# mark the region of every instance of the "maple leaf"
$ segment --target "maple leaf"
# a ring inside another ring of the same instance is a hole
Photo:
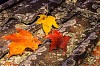
[[[33,36],[31,33],[25,30],[18,28],[15,29],[19,32],[5,36],[2,37],[7,40],[11,40],[12,41],[10,45],[7,47],[11,50],[10,51],[8,58],[9,57],[13,55],[17,55],[20,54],[20,55],[24,52],[25,48],[29,48],[33,50],[34,52],[37,48],[38,50],[38,45],[41,44],[41,41],[38,40],[38,38],[34,37]]]
[[[70,38],[69,36],[62,36],[64,35],[56,30],[53,30],[51,34],[49,34],[46,36],[44,37],[50,39],[51,39],[50,51],[54,49],[60,48],[64,50],[65,51],[66,51],[66,47],[68,42],[69,42]]]
[[[96,56],[99,56],[100,58],[100,46],[98,46],[94,49],[96,50],[93,50],[92,54]]]
[[[36,22],[36,24],[42,24],[44,32],[46,33],[46,36],[51,30],[52,26],[55,26],[53,27],[58,28],[58,26],[55,20],[55,17],[52,16],[40,15],[40,17]]]

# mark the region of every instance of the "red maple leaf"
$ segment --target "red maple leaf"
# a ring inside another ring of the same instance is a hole
[[[60,48],[64,50],[65,52],[67,48],[66,48],[68,41],[69,43],[70,37],[68,36],[62,36],[64,35],[56,30],[53,30],[51,34],[49,34],[44,38],[47,38],[51,40],[50,51],[52,51],[54,49]]]

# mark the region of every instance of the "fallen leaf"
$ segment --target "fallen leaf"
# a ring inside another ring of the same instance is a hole
[[[44,32],[46,33],[46,36],[51,30],[52,26],[55,26],[53,27],[58,28],[58,26],[55,20],[55,17],[52,16],[40,15],[40,17],[36,22],[36,24],[42,24]]]
[[[100,43],[98,41],[97,45],[94,50],[92,51],[92,53],[95,56],[95,60],[96,60],[95,63],[93,66],[99,66],[100,65],[100,45],[99,45]],[[91,66],[92,66],[92,65]]]
[[[20,55],[24,52],[25,48],[29,48],[33,50],[34,52],[37,48],[38,50],[38,45],[41,44],[41,41],[38,40],[38,38],[34,37],[31,33],[26,30],[20,29],[21,28],[17,28],[15,29],[19,32],[5,36],[2,37],[7,40],[11,40],[12,41],[10,45],[7,47],[11,50],[10,51],[8,58],[9,57],[13,55],[17,55],[20,54]]]
[[[64,35],[56,30],[53,30],[51,34],[48,34],[45,38],[51,39],[50,51],[54,49],[60,48],[64,50],[65,51],[66,51],[66,47],[68,42],[69,42],[70,38],[69,36],[62,36]]]
[[[93,50],[92,54],[96,56],[99,56],[100,58],[100,46],[98,46],[94,49],[96,50]]]
[[[84,64],[83,66],[88,66],[88,64]]]
[[[18,64],[14,64],[13,62],[6,62],[5,61],[4,66],[18,66]]]

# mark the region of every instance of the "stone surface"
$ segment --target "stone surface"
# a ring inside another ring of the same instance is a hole
[[[97,26],[100,22],[100,15],[98,5],[98,0],[94,0],[94,2],[91,0],[66,0],[65,2],[59,3],[64,0],[44,0],[46,1],[40,0],[14,0],[10,0],[4,4],[0,5],[0,7],[3,7],[4,8],[0,8],[0,37],[16,32],[15,28],[20,28],[28,30],[34,35],[38,35],[39,39],[43,41],[43,44],[39,46],[39,49],[35,51],[37,52],[28,51],[24,51],[26,52],[22,55],[12,56],[12,57],[8,59],[7,57],[9,50],[7,47],[9,45],[10,41],[5,41],[4,39],[0,38],[0,66],[5,66],[3,65],[11,64],[17,66],[39,66],[76,66],[74,65],[84,66],[84,63],[88,63],[91,66],[92,66],[93,59],[95,64],[95,56],[91,56],[93,55],[91,53],[95,46],[96,47],[98,41],[100,41],[96,39],[100,39],[100,30]],[[42,14],[40,13],[50,15],[56,17],[56,20],[60,27],[58,30],[64,34],[62,35],[70,36],[71,38],[66,48],[67,48],[66,53],[65,53],[60,49],[51,51],[50,53],[49,49],[50,43],[46,41],[47,40],[42,37],[45,36],[45,35],[42,30],[41,25],[37,25],[33,23],[38,19],[38,14]],[[16,6],[12,6],[13,2],[14,3],[18,3],[14,5]],[[4,6],[2,6],[6,4],[10,4],[9,5],[4,7]],[[81,55],[83,55],[86,57],[82,58],[81,59]],[[7,3],[11,1],[12,3]],[[79,56],[78,59],[77,58],[76,60],[77,56]],[[80,59],[83,61],[82,63],[80,60]],[[44,35],[42,36],[40,37],[40,35]],[[89,4],[92,3],[91,5]],[[80,7],[78,6],[81,5]],[[90,6],[91,8],[88,7]],[[57,5],[58,4],[60,5]],[[12,7],[9,7],[10,6]],[[58,7],[55,7],[56,6]],[[7,8],[8,7],[10,8]],[[91,10],[92,9],[94,10]]]

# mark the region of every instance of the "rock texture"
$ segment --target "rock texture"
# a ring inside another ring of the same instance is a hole
[[[0,66],[6,66],[10,64],[10,65],[17,66],[84,66],[85,63],[88,63],[88,65],[92,66],[93,63],[92,62],[90,63],[87,59],[95,58],[95,56],[92,56],[91,52],[92,52],[95,47],[96,47],[98,42],[100,42],[100,7],[100,1],[98,0],[9,0],[1,4],[0,5],[0,37],[2,37],[2,36],[16,32],[15,28],[17,27],[28,30],[35,35],[36,35],[40,38],[39,39],[43,41],[43,44],[39,46],[39,49],[35,51],[37,52],[28,51],[24,51],[26,52],[22,55],[12,56],[12,57],[8,59],[7,56],[9,51],[8,46],[10,42],[11,41],[5,41],[4,39],[0,38]],[[57,18],[56,19],[56,20],[59,25],[60,26],[58,30],[62,33],[67,36],[71,36],[72,37],[68,44],[67,48],[66,53],[62,53],[64,52],[60,49],[58,50],[49,51],[50,42],[47,42],[50,40],[43,39],[43,37],[38,36],[38,34],[42,34],[45,35],[43,31],[42,30],[42,26],[40,25],[36,25],[35,22],[38,18],[38,15],[41,14],[51,15]]]

